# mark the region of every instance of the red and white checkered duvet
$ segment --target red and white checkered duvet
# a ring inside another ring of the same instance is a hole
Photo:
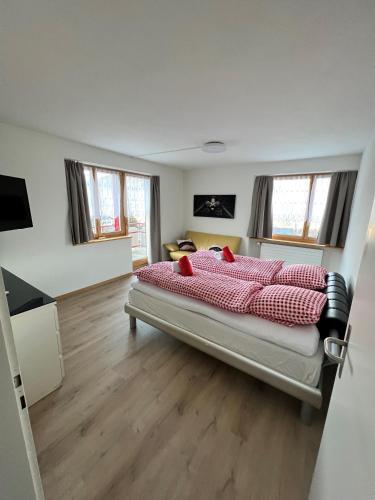
[[[240,313],[248,313],[289,326],[297,325],[312,324],[316,323],[320,317],[327,299],[325,294],[320,292],[286,285],[272,285],[263,287],[260,283],[242,280],[219,274],[193,268],[194,276],[184,276],[173,271],[171,262],[161,262],[156,264],[139,269],[134,273],[140,281],[147,282],[172,292],[200,300],[229,311]]]
[[[205,270],[214,273],[230,276],[241,280],[250,281],[255,281],[264,285],[271,285],[274,281],[276,275],[282,268],[284,260],[276,260],[270,261],[261,259],[253,258],[247,256],[235,255],[235,262],[230,262],[216,259],[213,251],[197,251],[189,257],[194,268]]]
[[[193,268],[194,272],[193,276],[183,276],[179,273],[173,272],[172,267],[170,262],[161,262],[140,269],[134,272],[139,280],[153,284],[161,288],[183,295],[198,299],[229,311],[241,313],[248,313],[250,308],[251,303],[255,296],[263,287],[260,283],[240,280],[226,276],[212,273],[202,270]]]

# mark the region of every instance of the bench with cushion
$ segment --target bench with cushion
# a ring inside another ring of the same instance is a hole
[[[185,239],[191,239],[193,242],[197,250],[208,250],[212,246],[216,245],[222,247],[229,246],[233,253],[238,253],[241,241],[240,237],[207,233],[192,231],[186,231],[185,235]],[[189,255],[194,252],[179,250],[177,243],[167,243],[163,245],[169,253],[171,260],[178,260],[185,255]]]

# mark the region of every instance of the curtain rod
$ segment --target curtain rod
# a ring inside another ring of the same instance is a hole
[[[284,174],[270,175],[270,177],[277,178],[296,177],[300,177],[317,176],[321,175],[322,176],[326,176],[331,175],[335,172],[330,172],[326,171],[324,172],[318,172],[300,173],[296,173],[290,174],[292,173]]]
[[[81,163],[85,166],[91,167],[100,168],[117,172],[122,172],[130,174],[135,176],[151,178],[153,176],[150,174],[141,172],[122,169],[117,167],[113,167],[96,163],[79,160],[71,158],[64,158],[66,159],[80,163]]]
[[[293,173],[283,174],[269,175],[266,177],[271,177],[275,178],[282,177],[290,177],[311,176],[317,176],[322,175],[320,176],[332,175],[336,173],[343,172],[356,172],[359,170],[354,170],[350,169],[352,170],[345,170],[325,171],[321,171],[301,173]]]

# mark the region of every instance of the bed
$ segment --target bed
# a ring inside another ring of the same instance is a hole
[[[288,327],[258,317],[229,312],[199,300],[179,295],[150,284],[138,281],[134,283],[124,310],[130,315],[130,328],[135,331],[137,318],[208,354],[209,354],[302,401],[301,417],[306,423],[310,421],[312,408],[320,408],[322,404],[322,384],[324,367],[333,363],[324,355],[323,340],[327,337],[343,338],[348,316],[348,299],[344,280],[338,273],[329,273],[326,278],[327,286],[325,290],[328,299],[319,324]]]

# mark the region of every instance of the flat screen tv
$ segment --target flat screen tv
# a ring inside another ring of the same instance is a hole
[[[0,231],[4,231],[27,228],[33,226],[29,204],[25,180],[20,178],[0,175]]]

